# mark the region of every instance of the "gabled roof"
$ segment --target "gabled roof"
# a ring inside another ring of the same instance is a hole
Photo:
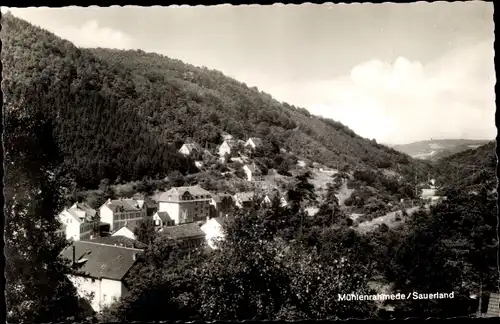
[[[170,226],[164,227],[161,233],[172,239],[179,240],[194,238],[205,236],[205,233],[201,229],[199,225],[195,223],[188,223],[174,226]]]
[[[217,217],[213,218],[214,220],[215,221],[222,226],[226,223],[227,218],[225,217]]]
[[[84,241],[108,245],[127,247],[134,248],[143,248],[146,246],[138,241],[125,236],[117,235],[115,236],[111,236],[99,237],[87,240],[81,240]]]
[[[172,220],[168,213],[164,211],[160,212],[156,212],[156,213],[160,219],[161,219],[163,223],[167,223]]]
[[[139,204],[136,200],[132,199],[117,199],[115,200],[111,200],[105,203],[103,206],[107,206],[109,208],[114,212],[115,212],[120,209],[123,209],[123,211],[141,211]]]
[[[93,218],[95,217],[97,213],[95,209],[92,208],[87,204],[83,202],[78,202],[69,208],[83,211],[87,216],[88,217]]]
[[[221,144],[222,146],[225,142],[230,148],[233,148],[237,146],[238,142],[236,140],[232,139],[227,139]]]
[[[81,266],[77,272],[84,276],[89,276],[93,278],[103,278],[121,281],[135,263],[137,254],[142,253],[142,250],[111,245],[97,243],[86,241],[75,241],[61,253],[62,257],[71,261],[73,257],[73,247],[75,247],[75,260],[86,259],[86,261],[81,263]]]
[[[192,186],[188,187],[176,187],[172,188],[166,192],[162,193],[159,198],[159,202],[174,201],[180,201],[182,197],[186,195],[192,197],[189,199],[208,199],[212,198],[212,194],[206,190],[198,186]]]
[[[263,145],[261,144],[263,143],[261,139],[256,137],[252,137],[246,142],[249,143],[251,141],[257,146]]]
[[[187,149],[189,153],[197,152],[201,152],[202,150],[200,146],[196,143],[184,143],[180,150],[183,148]]]

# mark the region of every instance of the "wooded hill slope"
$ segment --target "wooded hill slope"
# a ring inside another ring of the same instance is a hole
[[[213,149],[221,142],[221,132],[225,131],[242,140],[249,136],[258,136],[300,156],[332,167],[373,169],[378,168],[391,169],[411,179],[415,172],[424,175],[431,166],[392,149],[361,137],[340,123],[327,119],[310,115],[306,110],[276,101],[271,96],[228,77],[220,72],[197,67],[156,54],[149,54],[142,51],[124,51],[104,49],[81,49],[47,31],[7,14],[2,19],[2,49],[4,102],[7,109],[19,106],[21,102],[43,111],[46,119],[53,119],[54,133],[60,152],[64,156],[64,171],[82,187],[96,187],[102,178],[123,181],[163,177],[175,170],[187,173],[196,171],[193,162],[177,153],[180,144],[190,138]]]
[[[498,185],[497,176],[497,168],[496,141],[492,141],[475,149],[470,149],[444,158],[437,162],[438,182],[442,184],[445,190],[479,191],[483,187],[490,191],[496,189]]]

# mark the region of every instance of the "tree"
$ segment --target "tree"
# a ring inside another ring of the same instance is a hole
[[[152,218],[148,217],[148,218],[141,220],[138,225],[139,226],[134,229],[134,234],[137,238],[138,241],[143,243],[146,244],[150,244],[153,242],[157,235],[155,228],[154,222]]]
[[[78,298],[74,287],[65,276],[70,270],[67,264],[58,255],[66,245],[65,240],[57,235],[59,225],[54,216],[58,213],[62,206],[61,202],[62,190],[68,186],[59,175],[60,157],[53,135],[53,122],[42,114],[43,109],[36,95],[31,98],[28,93],[23,103],[16,107],[9,106],[5,107],[4,132],[5,161],[6,171],[4,180],[5,186],[5,244],[6,266],[5,270],[6,288],[7,322],[27,321],[32,322],[42,322],[63,321],[72,318],[79,320],[90,314],[85,312],[86,301]]]

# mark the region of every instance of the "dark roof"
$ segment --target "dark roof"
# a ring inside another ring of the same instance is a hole
[[[252,137],[248,140],[252,140],[253,143],[257,146],[263,145],[262,144],[262,140],[260,138],[254,137]]]
[[[224,225],[225,221],[226,223],[227,217],[215,217],[214,220],[221,225]]]
[[[85,240],[86,241],[90,242],[103,244],[108,245],[113,245],[126,247],[137,248],[143,248],[144,246],[145,245],[137,241],[127,237],[118,235],[119,236],[112,236],[98,237],[93,239]]]
[[[212,194],[206,190],[198,186],[191,186],[187,187],[176,187],[172,188],[166,192],[162,193],[159,198],[159,202],[173,201],[175,202],[180,201],[183,196],[189,197],[189,198],[194,200],[201,199],[210,199],[212,196]]]
[[[141,210],[137,204],[138,203],[134,200],[130,199],[119,199],[115,200],[112,200],[104,204],[107,206],[112,210],[115,212],[118,208],[123,208],[124,211],[139,211]]]
[[[201,229],[199,225],[195,223],[188,223],[174,226],[170,226],[164,227],[161,233],[167,236],[172,239],[177,239],[181,240],[203,236],[205,236],[205,234]]]
[[[172,220],[168,213],[164,211],[160,212],[157,212],[157,213],[159,217],[162,221],[164,223],[168,223],[166,222],[172,221]]]
[[[66,248],[61,254],[65,259],[72,260],[73,254],[73,247],[75,247],[75,260],[86,260],[78,270],[84,276],[89,276],[93,278],[104,278],[114,280],[122,280],[123,278],[135,263],[137,254],[143,250],[111,245],[97,243],[86,241],[74,241],[71,245]]]

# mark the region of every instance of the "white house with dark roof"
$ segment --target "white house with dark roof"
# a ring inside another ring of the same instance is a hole
[[[97,212],[85,203],[76,203],[69,208],[65,208],[57,217],[62,226],[62,230],[67,240],[72,240],[76,241],[91,238],[96,230],[97,231],[100,223],[97,216]]]
[[[153,216],[153,220],[155,228],[156,227],[172,226],[176,224],[174,222],[171,218],[168,213],[169,212],[163,211],[157,211]]]
[[[191,186],[187,187],[175,187],[160,195],[158,199],[159,205],[158,212],[167,212],[176,225],[186,223],[206,220],[210,215],[210,203],[212,199],[212,194],[206,190],[198,186]]]
[[[128,294],[129,290],[124,281],[124,279],[131,269],[136,263],[138,255],[144,251],[140,249],[130,248],[114,245],[103,244],[86,241],[75,241],[61,253],[62,257],[73,263],[75,270],[67,275],[73,284],[77,289],[78,294],[82,297],[90,299],[90,303],[95,312],[100,312],[106,306],[110,305],[117,300]]]
[[[209,247],[213,249],[218,249],[218,243],[224,239],[225,235],[223,228],[224,224],[228,217],[216,217],[211,219],[201,226],[201,230],[205,233],[205,239]]]
[[[226,139],[228,140],[224,140],[224,141],[219,148],[219,156],[221,157],[225,157],[227,153],[230,157],[234,152],[238,145],[238,143],[236,140],[232,139]]]
[[[252,181],[260,181],[262,178],[262,172],[254,163],[252,164],[245,164],[243,167],[243,169],[247,177],[247,181],[251,182]]]
[[[135,229],[139,226],[139,222],[143,219],[139,220],[136,220],[126,221],[124,225],[120,228],[113,232],[112,236],[123,236],[133,240],[136,240],[137,238],[135,234]]]
[[[179,149],[179,153],[180,153],[186,156],[190,156],[194,154],[201,154],[203,151],[201,147],[196,143],[192,142],[194,143],[186,143]]]
[[[288,204],[287,200],[286,199],[282,194],[277,191],[273,191],[267,194],[266,194],[263,200],[263,204],[272,205],[273,200],[277,198],[279,199],[281,208],[282,207],[286,207]]]
[[[256,147],[262,146],[263,143],[261,139],[256,137],[250,137],[245,144],[245,147],[249,147],[253,149],[258,148]]]
[[[193,248],[203,246],[205,243],[205,234],[197,223],[188,223],[180,225],[169,226],[162,228],[159,232],[163,235],[169,238],[177,241],[181,246],[189,248]]]
[[[110,224],[110,231],[116,230],[124,226],[127,221],[135,221],[140,220],[146,217],[147,211],[147,206],[143,200],[127,199],[120,199],[114,200],[108,199],[100,208],[100,215],[101,221],[105,223]]]

